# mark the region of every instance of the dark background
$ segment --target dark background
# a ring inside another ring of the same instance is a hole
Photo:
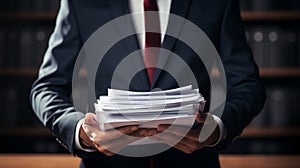
[[[240,0],[241,13],[246,28],[245,33],[249,44],[252,49],[255,59],[260,68],[260,73],[266,88],[268,97],[263,111],[245,130],[239,139],[235,140],[229,148],[221,153],[230,154],[300,154],[300,64],[300,32],[299,25],[300,17],[300,0]],[[47,47],[48,39],[54,27],[56,14],[59,6],[58,0],[0,0],[0,123],[0,153],[67,153],[67,151],[56,142],[54,136],[42,125],[33,112],[29,104],[29,95],[30,87],[37,75],[37,71]]]

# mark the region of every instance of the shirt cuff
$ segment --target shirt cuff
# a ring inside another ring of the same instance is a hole
[[[79,132],[82,125],[84,121],[84,119],[82,119],[78,121],[75,132],[75,148],[86,152],[93,152],[97,151],[95,149],[87,148],[82,147],[80,143],[79,136],[80,138]]]
[[[212,116],[214,120],[218,125],[219,127],[220,135],[216,143],[215,143],[211,145],[207,145],[207,147],[213,147],[217,145],[220,141],[226,138],[227,132],[222,120],[217,116],[213,115]]]

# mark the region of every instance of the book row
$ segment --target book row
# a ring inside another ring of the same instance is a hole
[[[48,40],[50,35],[52,31],[52,27],[46,26],[33,26],[35,27],[28,26],[30,27],[25,27],[21,29],[11,28],[0,28],[0,68],[12,68],[16,67],[23,68],[31,68],[39,66],[43,58],[44,53],[48,45]]]
[[[0,0],[0,11],[11,12],[56,12],[59,6],[59,0]]]
[[[299,137],[296,136],[292,137],[281,136],[279,137],[267,136],[264,136],[260,137],[246,137],[248,138],[241,137],[234,141],[232,145],[231,145],[223,152],[221,153],[228,154],[254,154],[259,155],[257,154],[263,155],[278,154],[282,155],[283,154],[299,154],[299,150],[300,146],[298,142],[299,142]]]
[[[300,98],[300,89],[295,87],[271,86],[267,88],[267,99],[264,107],[261,113],[254,119],[250,125],[252,127],[284,127],[300,127],[300,106],[299,102]],[[5,127],[30,126],[38,126],[41,124],[30,107],[28,98],[31,82],[28,80],[19,85],[16,84],[12,85],[7,85],[0,87],[0,96],[1,105],[0,122],[0,126]]]
[[[267,99],[264,107],[261,113],[254,119],[250,125],[252,127],[256,127],[269,126],[277,128],[280,127],[299,127],[300,115],[300,106],[299,102],[300,96],[300,89],[298,88],[290,88],[282,86],[272,86],[268,87],[267,88]]]
[[[0,10],[3,11],[9,11],[30,12],[40,12],[51,11],[55,11],[58,9],[59,5],[59,0],[0,0]],[[273,10],[299,10],[300,8],[300,1],[298,0],[240,0],[240,4],[241,10],[251,11],[252,10],[256,11]]]
[[[282,11],[293,10],[295,11],[300,10],[300,1],[298,0],[240,0],[240,7],[242,11]]]
[[[274,26],[262,26],[256,25],[254,26],[248,26],[246,29],[246,35],[248,43],[252,50],[255,60],[259,67],[264,68],[277,68],[296,67],[300,67],[300,53],[299,48],[300,44],[300,36],[298,28],[293,28]]]
[[[29,97],[30,86],[32,82],[27,81],[23,80],[22,84],[18,85],[15,84],[2,86],[0,88],[0,95],[1,95],[0,99],[1,103],[0,124],[1,128],[8,128],[25,127],[23,126],[31,127],[40,126],[41,124],[37,117],[32,110],[30,106],[28,97]]]
[[[259,67],[264,68],[273,68],[300,67],[300,31],[296,28],[284,28],[277,26],[248,26],[246,30],[246,35],[248,43],[252,50],[255,60]],[[48,45],[48,40],[53,28],[50,26],[43,25],[45,26],[30,26],[20,29],[5,27],[7,28],[0,28],[0,68],[34,68],[39,66],[42,60],[45,51]]]

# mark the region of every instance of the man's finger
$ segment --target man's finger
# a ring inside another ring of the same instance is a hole
[[[114,153],[110,151],[104,147],[100,145],[95,145],[96,149],[100,152],[108,156],[111,156],[115,154],[116,153]]]
[[[127,146],[131,143],[136,141],[139,140],[143,139],[145,137],[141,138],[133,137],[125,135],[122,136],[104,145],[105,148],[114,153],[118,152],[122,149]]]
[[[128,136],[139,137],[145,137],[152,136],[159,133],[157,130],[158,129],[152,128],[139,128],[138,130],[127,135],[130,135]]]
[[[96,137],[102,134],[101,133],[101,132],[98,127],[96,127],[89,125],[88,126],[85,122],[85,120],[82,125],[82,127],[84,131],[89,138],[90,140],[95,141]],[[101,139],[102,138],[98,137],[99,138]]]
[[[84,145],[88,147],[92,146],[92,142],[90,138],[83,129],[82,125],[80,128],[79,134],[80,138],[80,142]]]
[[[203,116],[204,113],[198,112],[195,120],[196,120],[196,122],[200,124],[200,123],[204,123],[205,119]]]
[[[156,137],[158,136],[152,137],[150,139],[162,142],[167,144],[172,147],[173,147],[185,153],[188,153],[189,154],[201,148],[200,145],[199,143],[199,145],[194,143],[195,142],[191,143],[186,143],[188,142],[184,140],[184,139],[180,141],[177,143],[174,141],[172,136],[169,135],[162,137]]]
[[[178,142],[175,146],[174,144],[174,148],[175,148],[185,153],[189,154],[195,151],[189,148],[184,144],[179,142],[179,144]]]
[[[127,135],[136,131],[139,129],[138,126],[125,126],[127,127],[123,127],[116,129],[110,130],[102,132],[98,135],[99,137],[99,143],[103,144],[107,142],[117,138],[126,134]]]
[[[199,137],[199,132],[200,134],[201,129],[190,129],[186,127],[178,126],[163,125],[159,125],[157,129],[158,131],[162,131],[179,136],[180,137],[185,137],[190,139],[194,141],[198,141]]]
[[[192,149],[196,149],[199,148],[199,144],[201,144],[197,141],[194,141],[188,138],[184,137],[185,138],[182,138],[179,142]],[[179,137],[175,137],[177,136],[172,134],[166,133],[164,134],[166,135],[161,136],[157,136],[160,138],[164,141],[166,142],[167,140],[168,144],[176,144],[176,139],[178,142],[178,138],[181,138]]]
[[[195,150],[202,148],[203,144],[201,144],[198,140],[196,141],[192,140],[188,138],[183,138],[180,142],[190,148],[190,149]]]
[[[180,141],[178,142],[174,141],[174,137],[167,135],[163,136],[158,136],[150,137],[150,139],[158,141],[164,143],[181,151],[185,153],[192,153],[191,149],[185,144]]]
[[[215,121],[212,115],[213,114],[207,113],[198,113],[197,117],[196,118],[197,123],[199,120],[200,122],[198,123],[202,123],[205,124],[203,123],[210,125],[215,123]]]
[[[91,146],[91,143],[84,140],[81,141],[81,142],[84,146],[89,147]]]
[[[173,134],[169,134],[169,133],[164,132],[162,133],[161,133],[157,135],[149,137],[150,139],[160,141],[169,145],[172,146],[177,143],[178,143],[178,142],[180,139],[181,138]]]
[[[86,113],[85,118],[84,119],[86,124],[94,127],[99,128],[99,124],[97,120],[96,115],[93,113]]]
[[[127,135],[133,132],[138,130],[140,128],[137,126],[125,126],[127,127],[122,127],[115,130],[111,130],[109,133],[110,136],[114,139],[121,136],[125,134]]]

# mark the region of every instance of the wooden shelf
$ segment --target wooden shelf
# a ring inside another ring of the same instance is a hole
[[[299,20],[300,18],[300,11],[275,11],[261,12],[257,12],[243,11],[242,13],[241,11],[241,15],[243,19],[243,20],[248,21],[256,21],[273,20]]]
[[[6,12],[4,13],[0,13],[0,19],[11,20],[35,20],[50,21],[54,21],[56,17],[57,13],[58,12],[37,12],[33,13],[29,12]]]
[[[11,168],[29,167],[30,168],[38,168],[42,167],[53,168],[78,167],[80,163],[80,157],[75,157],[70,154],[19,154],[13,153],[11,154],[0,154],[0,167]],[[281,168],[300,168],[300,155],[229,155],[221,154],[219,158],[220,158],[220,163],[222,168]]]
[[[261,68],[260,71],[260,76],[263,77],[300,77],[300,68]],[[0,75],[17,76],[36,76],[38,73],[38,69],[32,68],[4,68],[0,69]]]
[[[300,166],[300,155],[231,155],[225,154],[227,155],[220,155],[220,163],[222,168],[272,168],[299,168]]]
[[[42,168],[40,167],[49,168],[60,168],[79,167],[81,159],[70,154],[18,154],[7,154],[2,153],[1,155],[0,153],[0,167],[7,168],[18,168],[22,167],[35,168]]]
[[[266,12],[260,11],[242,11],[241,14],[242,18],[246,21],[267,20],[295,20],[300,19],[300,11],[264,11]],[[58,12],[3,12],[1,13],[0,14],[0,19],[13,20],[49,20],[47,21],[55,20],[57,13]]]
[[[261,68],[260,71],[260,76],[263,77],[300,77],[300,68]]]
[[[13,76],[32,76],[32,77],[37,75],[38,74],[38,70],[33,68],[9,68],[5,69],[0,69],[0,75]]]
[[[18,127],[14,128],[7,128],[5,129],[1,128],[0,131],[0,135],[3,136],[25,136],[46,137],[50,137],[52,136],[49,130],[45,127],[27,127],[19,128],[21,127]]]
[[[263,127],[261,128],[246,128],[243,132],[241,136],[244,138],[264,138],[281,137],[300,137],[300,127],[298,128],[281,128]]]

